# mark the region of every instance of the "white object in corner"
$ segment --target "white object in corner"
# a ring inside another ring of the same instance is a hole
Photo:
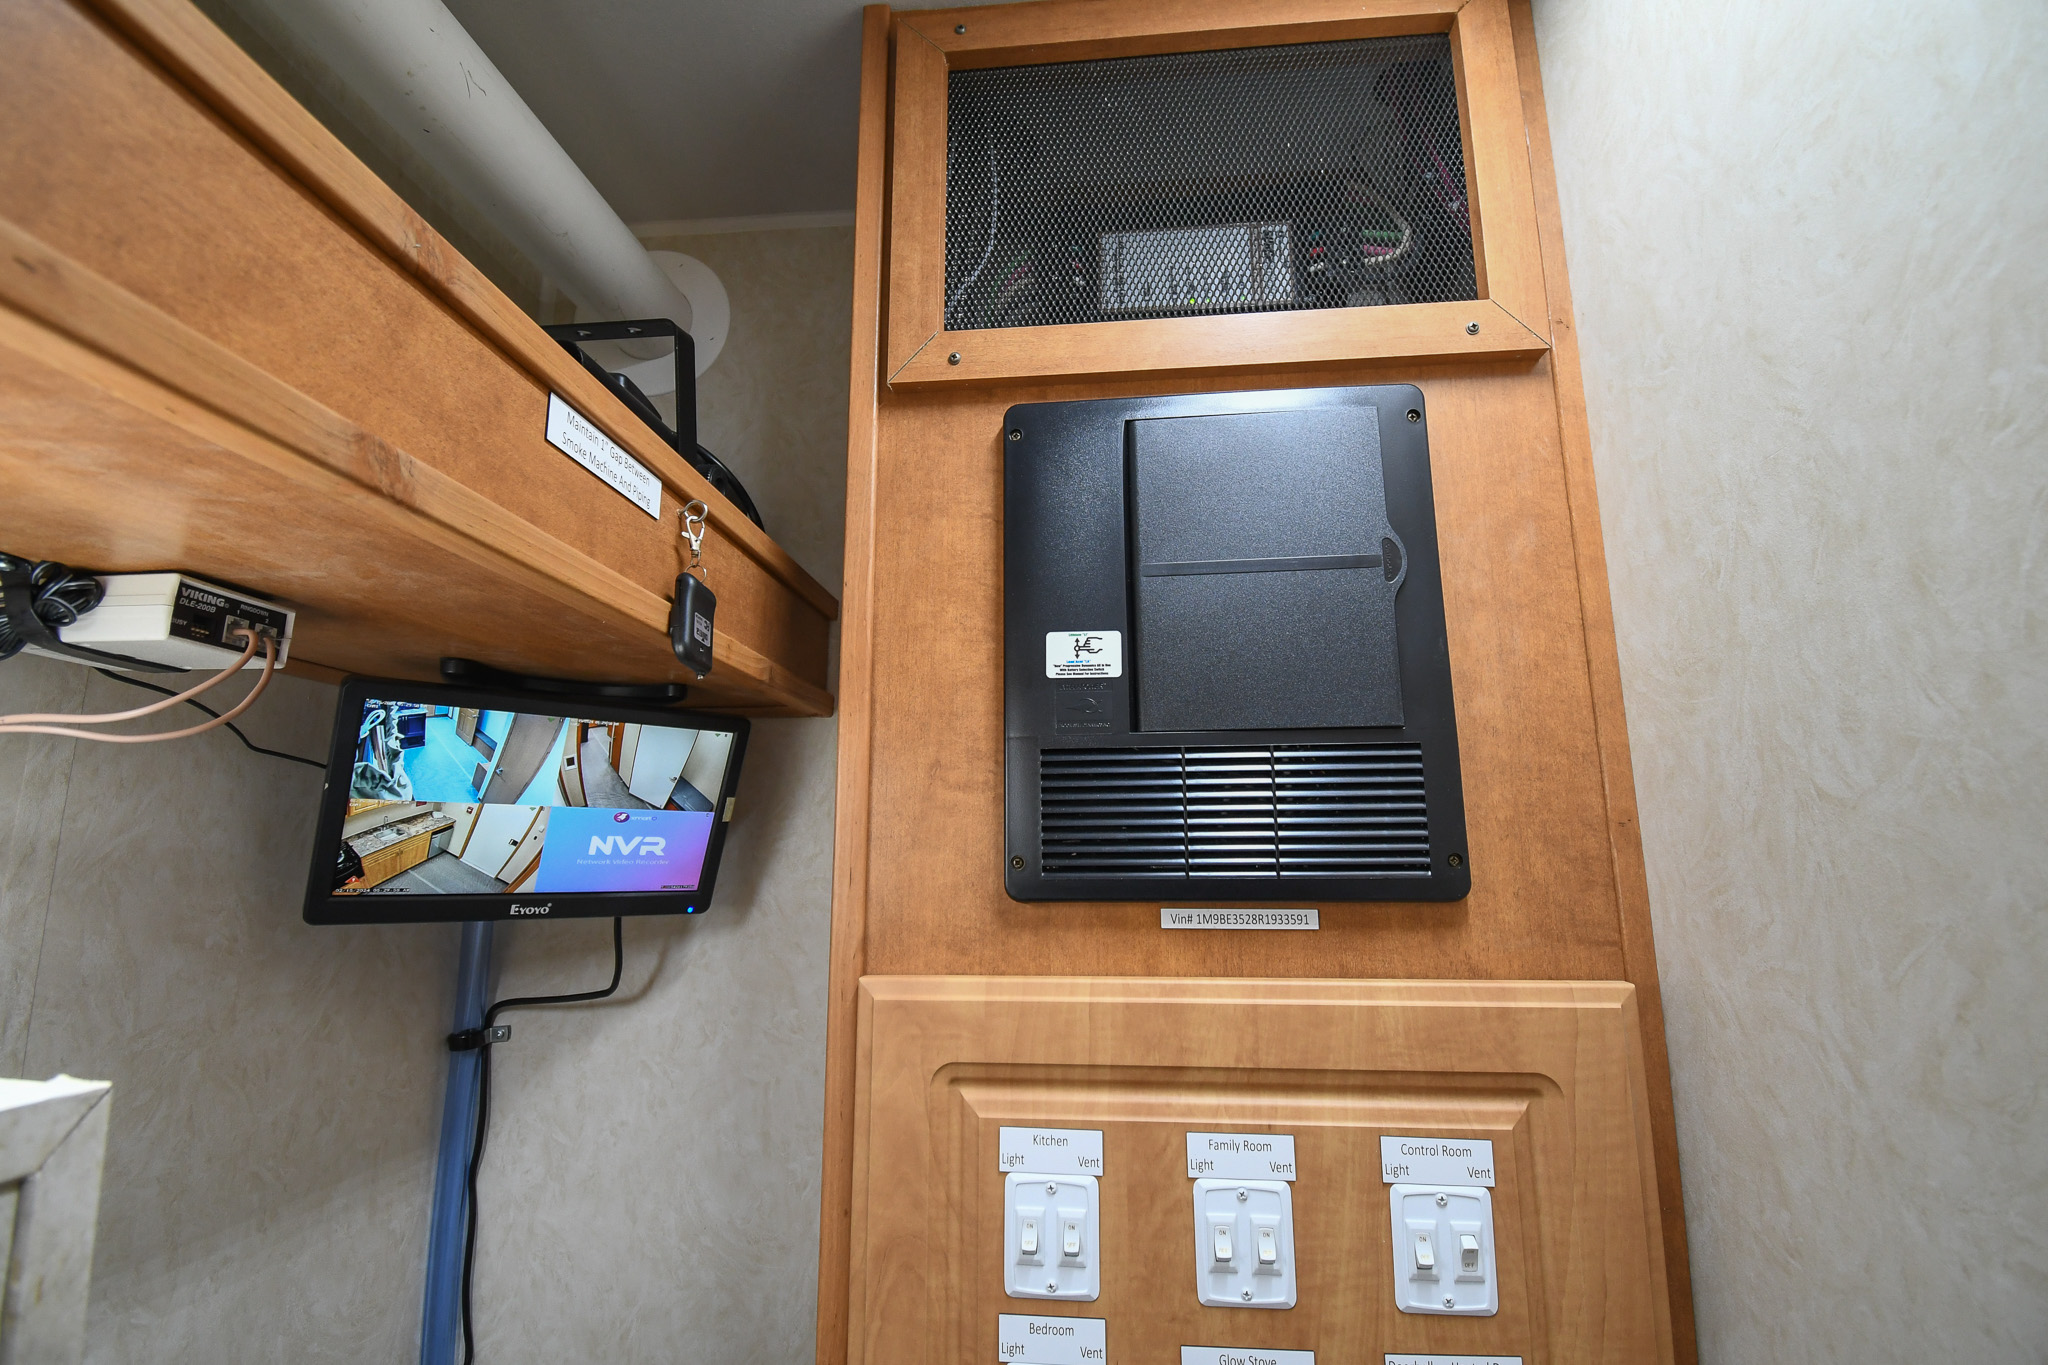
[[[688,328],[694,348],[694,367],[697,375],[702,376],[717,358],[726,342],[730,321],[730,303],[728,294],[716,272],[701,260],[680,252],[658,250],[647,253],[687,300],[693,320]]]
[[[1009,1297],[1085,1301],[1097,1300],[1100,1289],[1099,1218],[1099,1188],[1096,1176],[1038,1174],[1014,1172],[1005,1176],[1005,1287]]]
[[[1485,1187],[1395,1184],[1390,1187],[1395,1297],[1397,1307],[1404,1313],[1487,1316],[1499,1311],[1491,1191]]]
[[[5,1263],[4,1298],[0,1298],[0,1365],[68,1365],[83,1357],[88,1294],[109,1110],[110,1084],[61,1075],[44,1082],[0,1078],[0,1261]]]

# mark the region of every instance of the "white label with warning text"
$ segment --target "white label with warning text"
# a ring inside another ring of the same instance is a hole
[[[1051,678],[1116,678],[1121,676],[1121,633],[1113,630],[1047,632],[1046,641],[1046,677]]]
[[[660,519],[660,482],[656,475],[628,453],[587,418],[560,397],[550,393],[545,439],[653,518]]]

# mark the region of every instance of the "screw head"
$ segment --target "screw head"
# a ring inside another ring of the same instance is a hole
[[[965,24],[960,24],[955,27],[954,31],[956,35],[964,35],[967,30]]]
[[[1455,1307],[1455,1298],[1451,1296],[1446,1296],[1443,1301],[1443,1306],[1447,1309],[1451,1309]]]
[[[958,366],[961,362],[961,354],[958,352],[951,352],[948,356],[948,364]],[[1476,323],[1474,327],[1476,331]]]
[[[1013,870],[1022,870],[1025,865],[1025,859],[1021,856],[1013,856],[1010,861],[1010,865]]]
[[[1046,1288],[1046,1292],[1051,1293],[1057,1292],[1057,1282],[1048,1282]]]
[[[1448,1199],[1445,1194],[1440,1193],[1435,1196],[1435,1203],[1440,1207],[1447,1206]]]
[[[1244,1188],[1240,1188],[1237,1192],[1236,1197],[1240,1202],[1244,1202],[1248,1200],[1248,1189]]]
[[[1458,868],[1464,866],[1464,858],[1462,854],[1454,853],[1448,856],[1447,861],[1448,865],[1453,868]]]
[[[1243,1290],[1241,1296],[1243,1301],[1250,1302],[1253,1297],[1253,1291],[1248,1288]]]
[[[1013,429],[1008,432],[1008,440],[1015,441],[1021,440],[1022,434],[1021,430]]]
[[[1477,335],[1480,331],[1480,324],[1476,321],[1471,321],[1466,324],[1466,332],[1470,335]]]
[[[1411,423],[1419,423],[1421,419],[1421,414],[1419,410],[1415,409],[1411,409],[1406,412],[1407,420]]]
[[[1057,1193],[1058,1187],[1056,1183],[1047,1183],[1046,1191],[1049,1195],[1053,1195]]]

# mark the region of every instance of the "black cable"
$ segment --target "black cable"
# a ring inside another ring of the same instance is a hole
[[[255,745],[232,721],[224,726],[237,737],[245,747],[256,753],[276,757],[322,769],[328,767],[325,762]],[[121,674],[108,669],[95,667],[92,671],[110,679],[169,696],[178,695],[170,689]],[[195,699],[186,699],[187,704],[216,719],[221,714]]]
[[[0,554],[0,566],[7,566],[11,574],[17,565],[26,569],[33,614],[51,629],[76,624],[83,615],[98,606],[104,597],[104,587],[95,576],[53,561],[31,561]],[[27,644],[27,635],[18,623],[11,621],[4,606],[0,606],[0,660],[12,657]]]
[[[620,984],[623,971],[623,919],[613,917],[614,970],[610,983],[603,989],[572,994],[513,998],[494,1003],[486,1010],[475,1046],[479,1049],[478,1099],[474,1138],[466,1179],[467,1219],[462,1266],[460,1309],[464,1348],[464,1365],[472,1365],[474,1354],[471,1302],[472,1275],[477,1226],[477,1178],[485,1145],[490,1103],[490,1053],[489,1030],[499,1013],[510,1009],[589,1002],[613,996]],[[451,1048],[465,1037],[459,1033],[450,1037]]]

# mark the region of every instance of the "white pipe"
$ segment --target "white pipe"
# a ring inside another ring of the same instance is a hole
[[[236,7],[272,41],[304,63],[326,69],[378,114],[592,318],[607,319],[668,317],[690,331],[692,307],[645,249],[440,0],[254,0]]]

